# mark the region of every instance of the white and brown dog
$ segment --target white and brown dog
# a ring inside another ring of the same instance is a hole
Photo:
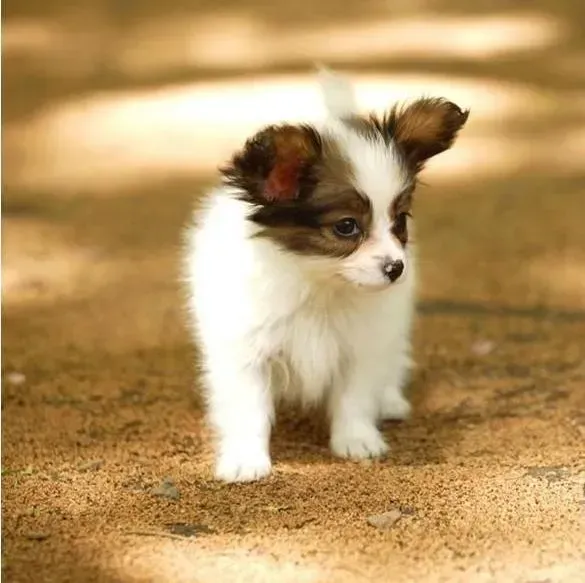
[[[200,346],[209,418],[217,437],[216,477],[229,482],[257,480],[271,473],[269,443],[276,401],[293,399],[307,405],[325,401],[331,424],[330,443],[334,455],[355,459],[383,456],[388,447],[376,424],[382,419],[404,419],[411,410],[403,392],[410,365],[410,338],[415,299],[415,256],[409,241],[411,207],[418,174],[427,160],[449,148],[469,114],[443,98],[423,98],[407,106],[395,106],[382,117],[358,115],[351,84],[326,70],[319,74],[329,115],[320,128],[285,124],[266,127],[253,136],[222,170],[223,182],[207,195],[205,208],[188,231],[186,270],[193,327]]]

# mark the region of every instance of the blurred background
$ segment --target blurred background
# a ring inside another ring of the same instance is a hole
[[[346,3],[341,9],[338,3],[173,0],[169,2],[88,0],[78,2],[21,0],[5,2],[3,36],[3,168],[5,241],[3,293],[8,306],[42,287],[49,293],[62,293],[103,245],[94,241],[65,241],[48,233],[58,226],[42,217],[48,207],[78,205],[115,206],[119,231],[143,231],[144,243],[151,245],[165,227],[156,217],[160,212],[181,214],[229,153],[262,124],[284,119],[313,121],[323,113],[312,77],[314,62],[322,62],[350,75],[356,81],[362,110],[382,110],[396,100],[425,94],[445,95],[473,112],[457,148],[436,160],[426,175],[435,192],[419,196],[423,214],[457,201],[432,230],[456,229],[453,240],[477,243],[480,237],[486,248],[472,258],[475,272],[465,294],[507,301],[513,284],[503,276],[491,288],[478,266],[500,261],[523,271],[523,303],[564,305],[567,301],[585,303],[580,233],[577,199],[582,195],[585,145],[585,100],[584,33],[585,7],[575,0],[525,2],[479,1],[470,6],[455,0],[368,0]],[[97,216],[91,227],[103,226],[99,236],[112,237],[112,225]],[[39,263],[31,246],[39,236],[44,258]],[[447,227],[456,208],[466,219]],[[156,220],[160,229],[149,229],[148,220]]]
[[[216,167],[260,125],[280,120],[317,120],[323,112],[312,75],[318,61],[348,75],[356,83],[360,109],[381,111],[396,101],[430,94],[444,96],[471,110],[470,119],[454,148],[430,163],[415,204],[421,262],[421,312],[416,349],[421,371],[414,384],[421,389],[415,420],[396,431],[409,445],[394,454],[407,467],[411,454],[449,465],[449,474],[415,475],[401,491],[422,497],[430,480],[445,480],[456,501],[471,493],[456,489],[469,479],[449,464],[494,464],[484,443],[491,443],[500,460],[566,464],[578,454],[571,440],[585,432],[582,347],[585,307],[585,3],[580,0],[364,0],[349,2],[302,0],[6,0],[2,32],[3,167],[2,222],[3,422],[3,506],[8,572],[35,581],[37,568],[48,568],[46,582],[74,572],[73,551],[97,566],[96,548],[120,548],[120,541],[60,544],[49,536],[42,552],[24,535],[73,529],[107,532],[111,524],[134,524],[136,515],[157,522],[156,506],[125,494],[124,504],[111,505],[128,473],[145,487],[167,472],[190,483],[208,474],[200,407],[191,397],[194,354],[182,322],[183,292],[177,282],[182,232],[197,197],[216,180]],[[464,516],[491,540],[501,540],[500,556],[522,544],[522,529],[570,540],[548,523],[546,502],[539,507],[543,522],[515,520],[511,534],[494,533],[490,526],[506,500],[470,501]],[[339,530],[349,511],[336,495],[302,489],[320,478],[314,473],[285,494],[270,490],[272,498],[312,500],[334,508],[318,525]],[[309,449],[276,440],[285,468],[313,460],[321,473],[346,471]],[[186,506],[228,533],[221,494],[208,491]],[[251,514],[242,519],[247,528],[280,532],[283,514],[258,514],[244,493],[238,495]],[[78,473],[78,463],[97,458],[109,467],[107,477]],[[535,493],[529,493],[517,511],[531,517]],[[455,525],[434,538],[465,538]],[[541,416],[553,401],[562,419]],[[406,560],[418,542],[400,549]],[[412,562],[409,573],[414,582],[418,563]],[[259,490],[247,494],[260,505]],[[347,484],[366,475],[346,475]],[[503,407],[501,392],[511,392]],[[85,517],[73,526],[66,519]]]

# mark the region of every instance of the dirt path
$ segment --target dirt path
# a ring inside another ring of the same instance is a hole
[[[245,582],[456,581],[582,582],[585,571],[585,288],[584,171],[580,164],[557,166],[506,168],[501,174],[441,176],[422,192],[416,212],[422,261],[421,309],[416,332],[417,373],[412,387],[415,409],[413,420],[384,429],[393,450],[384,463],[345,463],[329,456],[325,429],[314,419],[303,419],[285,411],[273,441],[274,474],[267,482],[227,487],[211,481],[210,456],[193,370],[196,355],[183,328],[176,273],[181,230],[196,195],[208,182],[207,178],[169,175],[98,196],[88,188],[65,198],[53,190],[8,188],[3,192],[2,437],[2,566],[4,581],[11,583]],[[555,111],[555,115],[508,125],[506,132],[535,143],[585,126],[585,110]],[[519,58],[516,71],[535,92],[579,104],[585,95],[576,80],[531,69]],[[503,58],[478,65],[486,75],[511,77],[512,62]],[[569,59],[582,48],[568,41],[545,54]],[[559,3],[556,10],[568,24],[579,15],[578,3]],[[33,103],[11,108],[15,124]],[[465,75],[465,65],[440,65]]]

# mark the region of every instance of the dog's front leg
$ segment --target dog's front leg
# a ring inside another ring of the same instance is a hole
[[[208,374],[208,408],[210,420],[215,431],[217,440],[215,475],[217,479],[228,482],[251,481],[257,480],[270,474],[271,464],[269,449],[270,432],[274,414],[273,400],[265,370],[262,366],[244,364],[238,365],[237,360],[223,359],[221,363],[211,368]]]
[[[404,420],[410,417],[412,407],[404,393],[411,371],[414,367],[414,363],[410,357],[410,347],[406,342],[404,347],[391,353],[388,359],[388,377],[386,382],[380,395],[380,418],[384,420]]]
[[[353,364],[344,379],[339,379],[330,396],[329,407],[331,426],[330,446],[333,453],[340,457],[355,459],[373,458],[382,456],[388,451],[388,447],[378,428],[380,388],[383,377],[378,363],[374,363],[369,359],[364,359]]]

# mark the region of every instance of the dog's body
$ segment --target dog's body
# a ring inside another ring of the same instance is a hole
[[[402,419],[409,415],[410,406],[402,393],[410,363],[410,335],[414,306],[415,260],[406,225],[417,175],[426,159],[449,147],[468,115],[444,100],[422,100],[404,111],[395,110],[383,120],[358,118],[350,85],[328,73],[322,73],[322,84],[330,117],[319,131],[309,126],[272,126],[255,135],[223,171],[224,183],[211,193],[199,221],[190,229],[187,256],[187,279],[192,289],[190,303],[196,334],[200,343],[209,417],[218,439],[216,476],[226,481],[254,480],[270,474],[269,438],[276,400],[295,400],[307,405],[325,402],[331,421],[331,449],[336,455],[355,459],[382,456],[388,448],[376,425],[380,419]]]

